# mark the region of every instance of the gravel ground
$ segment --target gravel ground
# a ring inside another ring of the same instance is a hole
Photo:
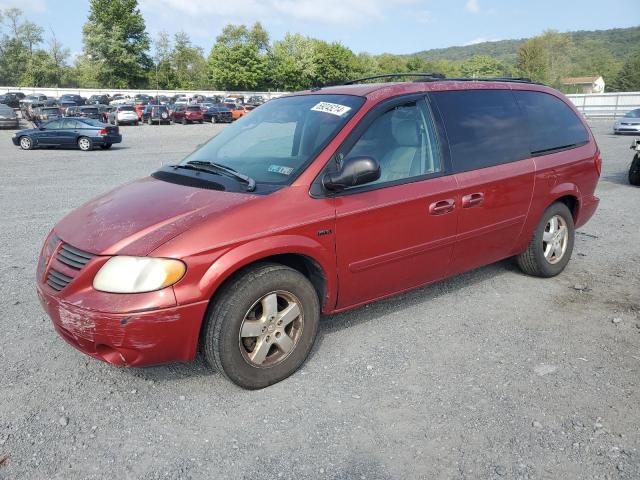
[[[38,303],[33,286],[37,253],[47,232],[64,214],[87,200],[123,182],[150,173],[163,162],[175,162],[221,127],[211,125],[122,127],[124,142],[109,151],[40,150],[25,152],[10,144],[11,131],[0,131],[0,245],[0,381],[0,479],[72,479],[327,478],[332,479],[485,478],[640,478],[640,380],[640,190],[626,184],[631,138],[610,135],[610,121],[592,124],[604,156],[604,172],[597,191],[602,203],[595,217],[578,232],[572,260],[564,273],[548,281],[525,276],[507,260],[401,296],[323,319],[316,347],[303,369],[279,384],[258,392],[243,391],[205,367],[202,361],[142,369],[119,369],[81,355],[59,339]]]

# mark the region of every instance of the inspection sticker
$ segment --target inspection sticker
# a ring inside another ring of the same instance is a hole
[[[270,165],[268,168],[269,173],[270,172],[277,173],[285,175],[289,175],[293,172],[293,168],[289,167],[274,165]]]
[[[338,116],[342,116],[351,110],[351,107],[346,106],[338,104],[326,102],[320,102],[310,109],[314,111],[327,113]]]

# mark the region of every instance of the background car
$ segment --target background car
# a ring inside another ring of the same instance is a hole
[[[231,110],[222,104],[214,104],[206,110],[203,114],[203,120],[214,123],[231,123],[233,120],[233,118]]]
[[[172,120],[175,122],[179,122],[185,125],[188,123],[195,123],[193,122],[203,123],[203,113],[198,105],[178,105],[172,114]]]
[[[113,108],[109,114],[108,121],[116,125],[126,124],[139,125],[139,118],[132,105],[120,105]]]
[[[63,117],[59,107],[51,107],[43,106],[35,109],[33,115],[32,121],[37,122],[44,122],[55,119]]]
[[[142,121],[145,122],[146,121],[150,126],[154,123],[163,124],[170,124],[171,120],[169,110],[166,105],[147,105],[143,113],[143,117]]]
[[[134,111],[135,111],[137,115],[139,120],[143,121],[143,113],[146,107],[149,103],[150,102],[143,100],[141,100],[134,104]]]
[[[264,97],[260,96],[251,96],[247,99],[246,104],[249,105],[258,106],[264,104],[265,102]]]
[[[616,121],[615,121],[613,129],[615,134],[623,134],[627,133],[640,134],[640,109],[635,109],[628,112],[622,117]]]
[[[76,105],[80,106],[85,104],[86,103],[85,98],[79,95],[75,94],[64,94],[58,99],[58,103],[64,102],[67,101],[71,101],[75,102]]]
[[[76,107],[78,105],[74,102],[69,100],[70,101],[63,101],[58,103],[58,106],[63,116],[68,116],[69,109],[73,107]]]
[[[92,95],[87,99],[86,104],[108,104],[110,100],[110,99],[109,95],[104,94],[100,95],[96,94],[97,95]]]
[[[13,108],[5,104],[0,104],[0,127],[5,128],[19,128],[19,120]]]
[[[8,107],[16,109],[20,107],[20,102],[21,98],[15,93],[10,92],[0,96],[0,104],[8,106]],[[24,98],[24,94],[22,94],[22,98]]]
[[[24,150],[30,150],[35,147],[46,146],[77,147],[85,151],[91,150],[96,146],[107,150],[114,143],[120,143],[122,139],[118,127],[111,126],[95,120],[86,118],[62,118],[43,123],[37,128],[22,130],[15,133],[12,139],[13,144],[20,147]]]
[[[233,120],[236,120],[240,118],[251,111],[248,109],[243,105],[224,102],[224,106],[228,108],[231,112]]]

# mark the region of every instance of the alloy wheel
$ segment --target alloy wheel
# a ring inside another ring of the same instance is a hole
[[[566,252],[569,238],[566,220],[560,215],[555,215],[550,218],[545,227],[543,234],[543,250],[545,258],[550,264],[556,264],[563,258]]]
[[[239,338],[239,347],[244,358],[250,365],[261,368],[273,366],[285,360],[295,349],[302,336],[304,317],[301,302],[292,293],[284,291],[275,291],[267,294],[255,302],[247,312],[240,327]]]

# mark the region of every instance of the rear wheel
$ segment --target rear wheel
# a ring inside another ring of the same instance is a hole
[[[185,119],[183,116],[182,121],[182,125],[186,125],[187,123],[186,117]]]
[[[78,147],[83,151],[89,151],[93,148],[93,144],[90,138],[86,137],[81,137],[77,139],[77,143]]]
[[[636,186],[640,186],[640,154],[636,154],[631,164],[628,177],[630,184]]]
[[[286,378],[300,367],[310,352],[316,336],[320,312],[319,300],[314,288],[307,278],[299,272],[286,266],[275,264],[262,264],[239,274],[222,288],[209,311],[203,333],[203,347],[207,362],[239,386],[249,389],[263,388]]]
[[[574,243],[575,232],[572,214],[565,204],[556,202],[545,211],[535,231],[526,251],[517,257],[517,263],[524,273],[535,276],[544,277],[551,277],[557,275],[563,271],[570,259]]]
[[[20,138],[20,142],[19,142],[21,149],[26,150],[31,150],[33,147],[33,142],[31,138],[27,136],[24,136]]]

